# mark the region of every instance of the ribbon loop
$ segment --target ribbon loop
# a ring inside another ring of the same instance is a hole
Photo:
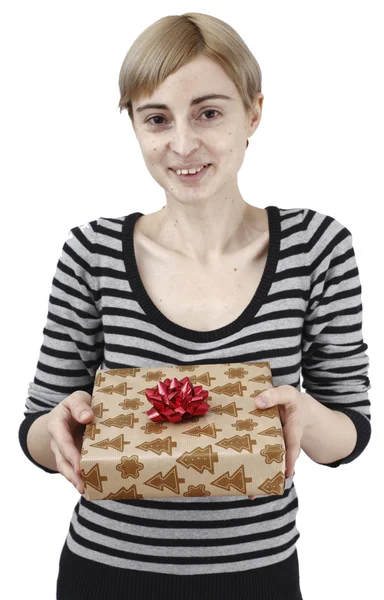
[[[171,422],[178,422],[189,418],[203,415],[209,410],[210,406],[205,401],[208,395],[208,391],[203,389],[203,386],[199,385],[193,386],[190,381],[189,376],[179,380],[175,377],[171,379],[167,378],[163,381],[158,382],[157,386],[145,389],[145,393],[148,400],[154,406],[147,413],[150,419],[155,422],[167,420]]]

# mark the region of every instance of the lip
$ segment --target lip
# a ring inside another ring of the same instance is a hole
[[[178,175],[171,167],[170,169],[174,174],[177,179],[182,182],[189,183],[193,183],[201,180],[212,165],[209,162],[206,167],[205,167],[199,172],[192,175]]]
[[[209,166],[212,164],[210,163],[197,163],[186,166],[180,167],[170,167],[170,169],[176,172],[178,170],[184,170],[195,169],[199,168],[203,165],[205,166]]]

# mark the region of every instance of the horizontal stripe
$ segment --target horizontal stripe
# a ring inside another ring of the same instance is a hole
[[[63,246],[53,279],[42,343],[33,381],[29,385],[23,421],[19,430],[20,444],[29,460],[49,473],[56,473],[34,463],[26,445],[26,436],[34,419],[50,410],[72,392],[81,389],[92,392],[95,373],[98,369],[231,362],[270,361],[274,386],[289,385],[305,390],[326,407],[344,412],[355,424],[359,440],[350,456],[325,466],[334,468],[355,460],[364,450],[371,436],[367,343],[363,341],[361,289],[358,269],[350,231],[333,217],[305,208],[284,209],[268,206],[270,238],[267,262],[260,283],[252,299],[235,321],[215,330],[198,332],[178,325],[165,317],[153,303],[141,282],[133,251],[133,227],[141,212],[117,218],[101,218],[73,228]],[[288,478],[283,496],[261,496],[252,501],[247,498],[232,496],[197,498],[160,498],[136,500],[89,502],[82,496],[74,508],[67,536],[68,549],[77,556],[109,567],[173,575],[199,575],[215,573],[233,573],[265,567],[289,559],[300,535],[296,527],[298,500],[293,478]]]

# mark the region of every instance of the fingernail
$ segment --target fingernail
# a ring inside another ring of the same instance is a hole
[[[256,402],[259,406],[264,407],[266,406],[266,399],[261,396],[259,396],[256,398]]]
[[[90,414],[91,413],[87,410],[84,410],[80,415],[80,419],[84,419],[88,417]]]

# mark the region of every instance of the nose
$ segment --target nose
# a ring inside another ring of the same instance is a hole
[[[182,156],[188,156],[200,147],[201,141],[191,126],[187,125],[185,126],[181,126],[172,130],[171,135],[171,139],[169,143],[170,149],[174,152]]]

